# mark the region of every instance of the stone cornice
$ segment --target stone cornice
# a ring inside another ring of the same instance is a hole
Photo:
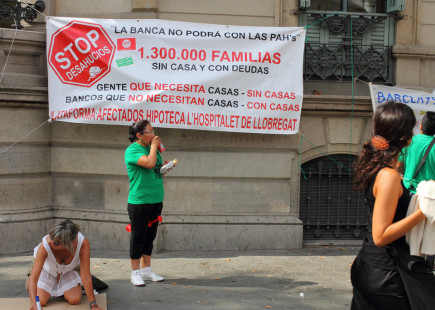
[[[34,108],[37,106],[47,108],[48,104],[48,87],[24,87],[0,86],[0,107],[30,107]]]
[[[46,39],[46,34],[42,32],[38,32],[26,30],[20,30],[1,28],[0,31],[0,41],[10,41],[14,40],[14,44],[21,44],[25,43],[30,44],[45,45]]]
[[[326,115],[335,115],[342,114],[346,115],[352,112],[352,96],[326,95],[312,95],[304,94],[302,114],[307,115],[319,115],[319,113]],[[29,88],[21,87],[0,87],[0,106],[5,107],[36,107],[36,105],[46,108],[48,104],[48,87],[33,87]],[[371,115],[372,111],[372,106],[370,96],[355,96],[353,99],[353,113],[365,116]]]
[[[39,220],[51,219],[54,215],[54,210],[50,207],[46,207],[44,208],[33,209],[21,210],[16,210],[10,211],[0,212],[0,223],[24,222]]]
[[[353,96],[353,108],[352,105],[352,96],[326,95],[304,95],[303,104],[302,115],[307,116],[307,115],[324,116],[350,116],[352,113],[356,116],[371,116],[373,112],[371,100],[370,96]]]
[[[291,225],[301,225],[302,222],[292,214],[286,214],[257,214],[253,215],[239,214],[215,214],[211,215],[199,214],[162,214],[164,223],[169,224],[223,224],[227,225],[232,224],[255,224],[280,225],[284,224]],[[54,217],[61,218],[69,218],[75,220],[86,220],[93,219],[91,221],[127,223],[129,222],[127,212],[123,212],[102,210],[88,210],[73,208],[57,208],[53,208]]]
[[[435,47],[425,46],[418,46],[420,45],[415,46],[409,45],[395,45],[393,48],[393,56],[396,57],[400,57],[421,58],[426,59],[431,58],[435,58]]]

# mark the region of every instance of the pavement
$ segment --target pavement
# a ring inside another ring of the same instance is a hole
[[[165,277],[165,282],[147,282],[146,287],[135,287],[130,282],[131,267],[128,252],[110,251],[93,251],[91,255],[91,273],[110,286],[103,292],[107,294],[107,305],[109,310],[132,310],[141,309],[158,310],[187,309],[191,310],[202,309],[230,310],[263,309],[302,309],[331,310],[350,309],[352,294],[352,287],[350,281],[350,267],[360,247],[327,246],[303,247],[299,250],[261,251],[221,251],[199,252],[170,252],[153,254],[152,270]],[[17,255],[0,255],[0,297],[28,297],[24,284],[29,267],[32,263],[31,252]]]

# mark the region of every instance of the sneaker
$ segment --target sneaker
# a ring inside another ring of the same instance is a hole
[[[136,286],[145,286],[145,283],[141,276],[141,271],[139,270],[133,270],[131,273],[131,283]]]
[[[158,275],[151,270],[150,267],[146,267],[141,269],[141,274],[142,278],[144,281],[148,281],[159,282],[164,281],[164,278]]]

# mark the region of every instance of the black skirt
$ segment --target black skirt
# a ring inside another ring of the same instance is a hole
[[[351,272],[351,279],[353,287],[353,295],[351,309],[354,310],[390,309],[401,310],[407,310],[411,309],[406,291],[396,266],[392,257],[384,247],[378,247],[368,243],[364,243],[362,248],[352,265]]]

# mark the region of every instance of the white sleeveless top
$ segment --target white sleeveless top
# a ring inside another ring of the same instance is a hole
[[[76,250],[73,258],[70,264],[66,265],[57,262],[46,239],[47,239],[48,235],[44,236],[41,243],[36,247],[34,249],[34,255],[35,259],[38,250],[41,244],[43,245],[48,255],[44,263],[37,286],[38,287],[45,290],[52,296],[62,296],[64,292],[74,287],[82,284],[81,281],[80,276],[76,271],[72,270],[80,264],[80,252],[81,246],[84,240],[84,236],[79,232],[77,237],[78,241]],[[57,281],[58,275],[59,277],[59,281]]]

